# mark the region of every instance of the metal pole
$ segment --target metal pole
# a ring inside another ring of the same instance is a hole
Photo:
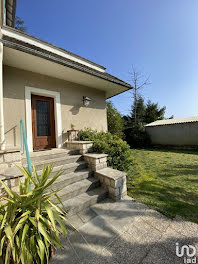
[[[26,156],[28,166],[28,170],[31,175],[32,175],[32,170],[31,161],[29,153],[29,151],[28,147],[26,134],[23,120],[20,120],[20,125],[22,129],[23,139],[23,151],[25,146]],[[31,181],[30,183],[30,191],[31,189]]]

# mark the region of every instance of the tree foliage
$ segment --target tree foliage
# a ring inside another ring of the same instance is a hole
[[[139,95],[136,101],[136,102],[135,104],[135,100],[131,108],[131,121],[134,123],[138,123],[143,122],[143,120],[145,112],[145,106],[143,97],[142,97]]]
[[[15,29],[19,30],[23,32],[26,32],[27,30],[26,25],[25,27],[25,23],[20,17],[16,16],[15,21]]]
[[[123,137],[123,133],[124,125],[122,117],[118,110],[116,109],[111,101],[108,101],[107,104],[107,115],[108,131],[114,135],[115,135],[121,138]]]
[[[158,103],[152,103],[150,99],[145,106],[145,111],[143,121],[146,124],[153,122],[157,120],[161,120],[164,119],[165,112],[166,108],[165,106],[161,108],[159,107]]]
[[[131,108],[131,112],[130,115],[126,116],[123,117],[124,123],[124,131],[126,140],[130,146],[135,147],[145,147],[150,145],[150,140],[148,135],[145,130],[144,125],[157,120],[164,119],[164,116],[166,107],[162,107],[161,109],[157,103],[153,103],[149,100],[146,104],[142,96],[139,95],[135,103],[135,100]]]

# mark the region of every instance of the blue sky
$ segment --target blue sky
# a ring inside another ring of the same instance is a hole
[[[28,33],[73,52],[102,65],[106,66],[108,72],[126,81],[130,81],[131,64],[135,65],[138,70],[150,75],[151,85],[146,87],[142,92],[145,99],[150,99],[154,102],[158,102],[160,106],[167,106],[166,116],[183,117],[198,115],[198,0],[192,0],[82,0],[61,0],[57,1],[49,0],[36,0],[32,1],[18,0],[17,14],[26,22]],[[127,92],[113,98],[112,100],[115,105],[122,114],[127,114],[130,110],[130,106],[132,102],[131,93]]]

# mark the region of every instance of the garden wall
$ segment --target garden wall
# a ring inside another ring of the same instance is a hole
[[[150,135],[151,141],[153,145],[157,145],[178,146],[185,146],[198,147],[198,122],[188,122],[190,123],[171,124],[167,125],[147,126],[145,128],[149,135]]]

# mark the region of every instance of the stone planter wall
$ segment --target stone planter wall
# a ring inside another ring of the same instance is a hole
[[[2,173],[0,175],[0,180],[1,180],[10,188],[14,191],[17,191],[18,193],[19,184],[19,180],[20,178],[21,182],[24,182],[24,178],[25,179],[21,172],[14,166],[7,169]],[[5,192],[0,182],[0,194]],[[18,165],[20,165],[19,163]]]
[[[79,153],[82,154],[88,153],[93,151],[93,141],[70,141],[66,142],[66,148],[70,150],[79,150]]]
[[[110,168],[106,168],[95,172],[95,176],[99,179],[101,183],[103,188],[104,188],[108,191],[109,195],[109,199],[110,198],[116,201],[119,200],[120,200],[126,196],[127,194],[126,177],[126,173]]]
[[[91,141],[73,141],[71,142],[67,142],[67,148],[69,149],[73,149],[80,150],[80,154],[83,154],[85,160],[88,164],[89,168],[93,171],[94,171],[94,176],[100,180],[102,187],[108,191],[109,197],[115,201],[120,200],[126,196],[127,194],[126,177],[126,173],[111,168],[107,168],[107,159],[108,155],[106,154],[88,153],[93,150],[93,142]]]
[[[21,177],[9,178],[7,178],[1,179],[1,176],[0,178],[7,186],[14,191],[19,192],[19,178],[20,178],[21,182],[25,181],[24,180],[24,176],[21,176]],[[1,184],[0,185],[0,195],[2,194],[6,194],[6,192]]]
[[[83,155],[85,160],[88,164],[91,170],[95,172],[102,169],[107,167],[107,156],[109,155],[105,154],[101,154],[91,153],[89,154],[85,154]]]
[[[4,151],[0,151],[0,174],[4,172],[7,169],[14,166],[14,164],[16,164],[20,166],[21,166],[21,155],[20,150],[2,150]]]

